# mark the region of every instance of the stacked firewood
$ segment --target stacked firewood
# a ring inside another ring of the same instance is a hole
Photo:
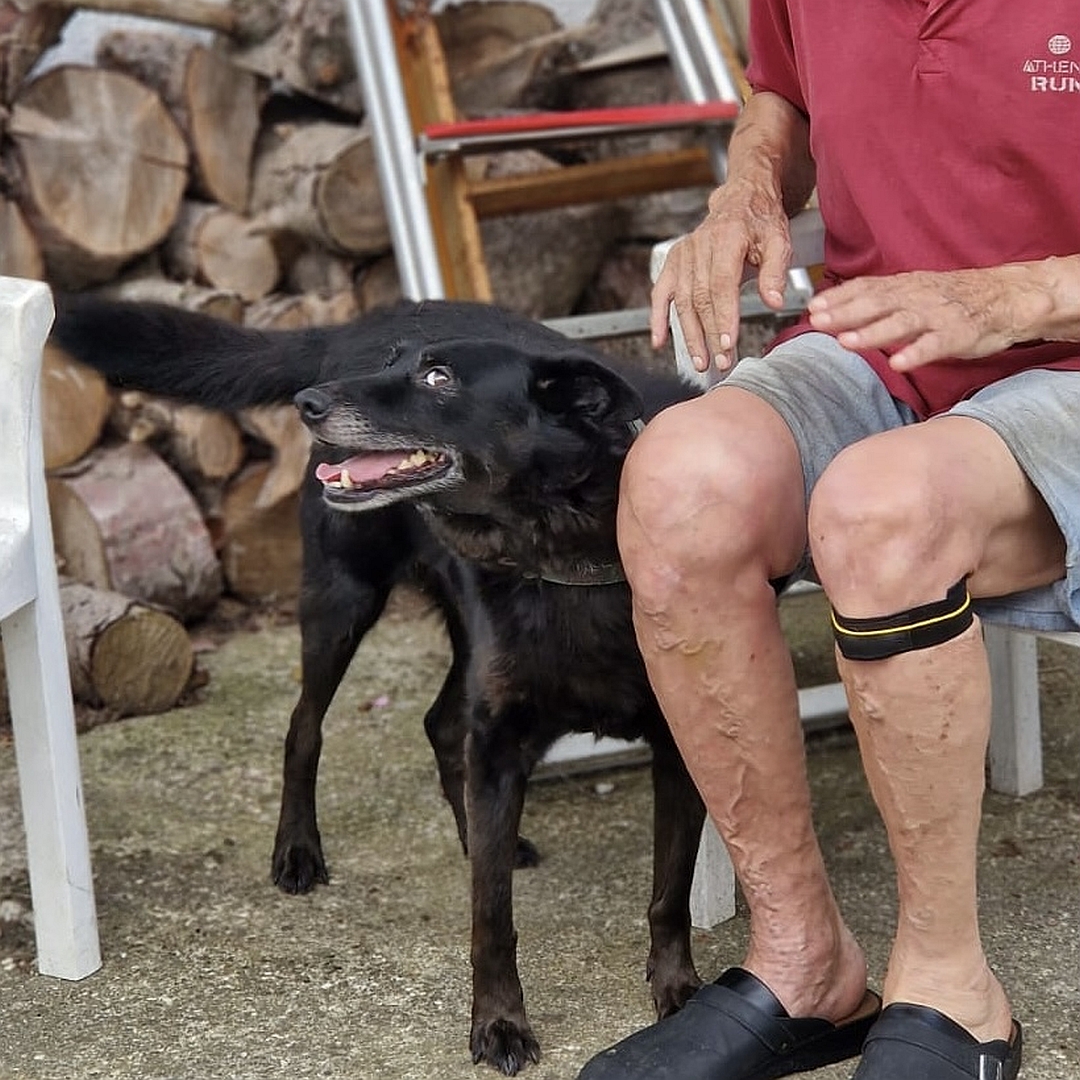
[[[0,274],[45,279],[58,290],[94,290],[113,297],[162,301],[254,326],[291,328],[343,321],[400,295],[377,172],[340,0],[0,0]],[[228,594],[247,601],[290,600],[299,588],[298,495],[310,443],[290,406],[228,416],[108,386],[51,346],[43,369],[46,464],[75,691],[82,702],[123,714],[171,707],[184,691],[193,670],[189,628]],[[566,30],[545,5],[527,0],[488,0],[447,7],[437,13],[458,103],[466,113],[661,100],[676,93],[664,56],[646,49],[630,65],[581,64],[582,59],[638,40],[648,33],[648,0],[603,0],[586,27]],[[497,301],[539,317],[567,314],[602,294],[604,307],[642,303],[650,243],[687,228],[699,216],[703,198],[682,194],[669,202],[655,199],[645,225],[640,207],[588,206],[484,222],[484,238]],[[154,16],[135,30],[113,30],[99,40],[94,64],[35,67],[77,7]]]

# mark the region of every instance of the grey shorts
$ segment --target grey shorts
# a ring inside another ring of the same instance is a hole
[[[1066,577],[1052,585],[976,602],[977,612],[990,621],[1039,630],[1065,631],[1080,628],[1080,372],[1034,369],[997,382],[956,405],[948,414],[977,418],[997,431],[1052,512],[1066,540]],[[809,332],[779,345],[764,358],[743,358],[718,387],[733,385],[754,393],[775,408],[791,430],[801,454],[807,497],[825,469],[841,449],[870,435],[918,422],[911,408],[892,397],[875,373],[859,356],[840,347],[832,336]],[[813,577],[808,555],[797,576]]]

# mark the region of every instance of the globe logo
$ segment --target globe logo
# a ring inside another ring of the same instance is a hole
[[[1056,34],[1049,39],[1048,44],[1048,48],[1051,54],[1059,56],[1063,55],[1071,50],[1072,44],[1071,40],[1067,35],[1061,34]]]

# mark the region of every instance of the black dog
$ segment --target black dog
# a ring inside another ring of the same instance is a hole
[[[531,854],[517,834],[528,776],[553,741],[570,730],[649,740],[653,753],[655,857],[648,968],[658,1016],[676,1011],[699,983],[690,954],[688,899],[704,811],[650,689],[634,637],[628,589],[618,567],[614,519],[620,466],[641,418],[692,392],[676,377],[614,371],[610,362],[539,324],[486,305],[448,302],[404,304],[335,328],[259,333],[157,305],[108,304],[75,298],[63,304],[53,333],[60,345],[120,383],[226,410],[293,398],[317,442],[302,502],[304,569],[300,612],[304,680],[286,742],[282,807],[273,860],[273,879],[293,893],[327,880],[314,810],[321,720],[361,638],[377,618],[394,583],[409,576],[432,596],[446,618],[453,649],[452,667],[424,723],[473,873],[473,1055],[511,1075],[540,1052],[526,1018],[516,964],[511,899],[512,868]]]

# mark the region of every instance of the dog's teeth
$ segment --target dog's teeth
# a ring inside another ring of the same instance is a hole
[[[431,462],[437,460],[437,455],[422,449],[419,449],[414,451],[406,458],[396,465],[392,471],[399,471],[418,468]]]
[[[346,470],[342,470],[339,481],[340,486],[347,489],[351,489],[354,485],[350,473]]]

